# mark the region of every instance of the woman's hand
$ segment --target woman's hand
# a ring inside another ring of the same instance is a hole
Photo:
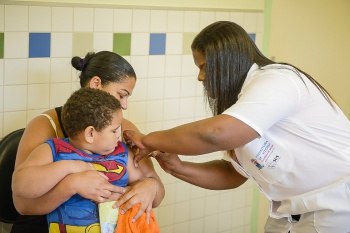
[[[168,173],[171,174],[177,173],[177,170],[182,167],[182,162],[178,156],[177,154],[164,153],[162,152],[156,151],[151,154],[155,159],[156,159],[163,170]]]
[[[158,185],[159,185],[157,180],[152,178],[146,178],[135,183],[131,186],[126,187],[126,193],[118,200],[116,202],[114,206],[115,208],[120,206],[125,203],[122,209],[119,210],[122,215],[128,210],[135,204],[140,203],[140,208],[137,214],[133,217],[133,221],[135,221],[146,211],[146,221],[149,222],[150,220],[150,213],[152,209],[152,204],[157,194]]]
[[[134,160],[135,167],[138,167],[138,163],[142,158],[147,157],[149,156],[152,151],[151,149],[146,147],[143,143],[142,141],[145,135],[141,133],[133,131],[127,130],[126,129],[123,133],[124,138],[126,143],[127,144],[131,147],[135,155]]]
[[[125,193],[125,188],[116,186],[108,182],[108,178],[102,173],[96,171],[96,170],[88,171],[70,174],[68,178],[70,179],[66,182],[73,191],[74,189],[73,193],[77,193],[83,197],[91,200],[97,203],[104,202],[110,198],[113,193],[117,193],[121,194]]]

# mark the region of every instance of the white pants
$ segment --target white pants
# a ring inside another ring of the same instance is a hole
[[[284,217],[286,218],[276,219],[269,217],[266,223],[265,228],[265,233],[320,233],[350,233],[350,211],[346,214],[338,212],[339,213],[332,213],[326,210],[320,211],[302,214],[299,221],[294,221],[290,218]],[[319,218],[319,216],[323,216],[323,218]],[[320,212],[326,212],[321,214]]]

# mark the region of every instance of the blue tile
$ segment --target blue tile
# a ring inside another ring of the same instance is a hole
[[[46,57],[50,57],[50,50],[51,38],[51,34],[49,33],[29,33],[29,58]]]
[[[166,33],[151,33],[150,36],[150,48],[149,55],[165,55]]]
[[[249,34],[250,38],[255,42],[256,34]]]

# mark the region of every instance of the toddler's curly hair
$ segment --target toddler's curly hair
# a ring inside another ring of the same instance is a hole
[[[73,137],[77,136],[80,132],[84,131],[88,126],[92,126],[99,132],[105,128],[112,123],[113,115],[116,111],[121,111],[121,106],[119,101],[113,96],[105,91],[98,89],[88,87],[84,87],[76,91],[69,97],[67,101],[64,105],[62,110],[61,117],[63,127],[69,137]]]

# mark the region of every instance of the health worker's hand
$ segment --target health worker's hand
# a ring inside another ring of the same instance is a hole
[[[134,160],[135,167],[138,167],[138,163],[141,159],[145,157],[149,157],[150,153],[154,150],[152,150],[144,145],[142,141],[145,136],[144,134],[138,132],[127,130],[125,130],[123,134],[124,138],[126,142],[132,149],[135,155]]]

